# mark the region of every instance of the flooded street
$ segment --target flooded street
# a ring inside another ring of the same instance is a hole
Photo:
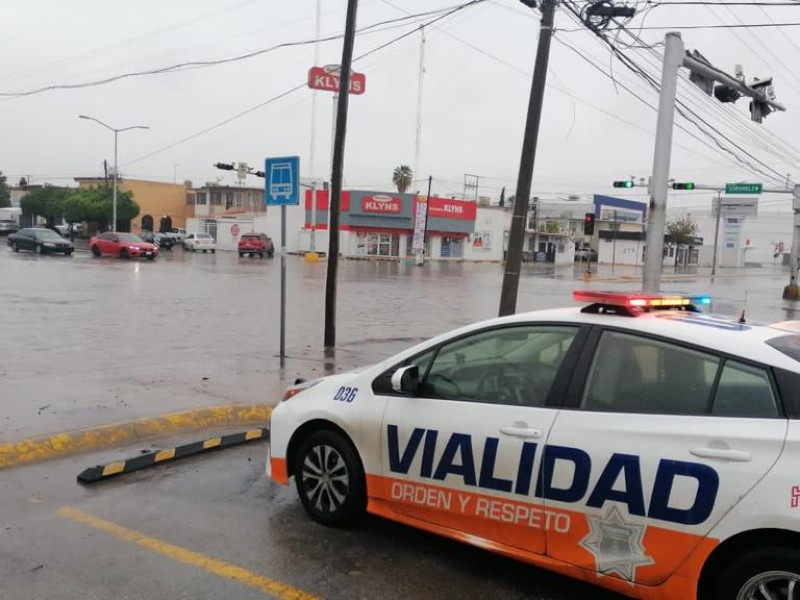
[[[235,253],[194,254],[178,249],[165,252],[154,262],[126,261],[78,253],[71,258],[12,252],[0,249],[3,358],[0,368],[0,388],[3,399],[0,441],[183,409],[222,403],[275,403],[285,386],[299,376],[307,377],[373,363],[412,344],[461,325],[496,316],[503,273],[501,265],[433,262],[420,267],[410,264],[345,260],[340,262],[337,309],[337,344],[334,358],[323,357],[323,338],[326,262],[308,263],[298,256],[287,257],[286,368],[279,365],[280,259],[239,258]],[[663,288],[713,295],[712,312],[740,315],[746,294],[748,319],[776,321],[793,318],[793,303],[779,300],[786,276],[761,270],[736,276],[665,281]],[[585,284],[581,267],[554,270],[551,266],[525,265],[520,284],[518,312],[572,305],[571,290],[589,286],[598,289],[638,289],[636,275],[617,268],[614,281],[603,280],[611,273],[601,264],[599,278]]]

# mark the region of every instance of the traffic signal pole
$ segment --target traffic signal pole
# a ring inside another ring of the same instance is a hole
[[[558,0],[542,0],[541,5],[542,16],[533,77],[532,81],[516,191],[516,195],[510,232],[508,250],[500,298],[499,316],[514,314],[516,310],[521,263],[532,177],[539,131],[556,4]]]
[[[668,32],[665,39],[665,48],[658,116],[646,235],[646,243],[643,278],[643,293],[657,293],[660,289],[661,272],[663,264],[664,235],[666,220],[666,205],[671,153],[678,71],[681,66],[684,53],[684,46],[679,32]]]

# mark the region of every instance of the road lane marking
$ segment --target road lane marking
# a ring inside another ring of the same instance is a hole
[[[223,578],[229,579],[268,594],[280,600],[319,600],[317,596],[218,559],[198,553],[100,518],[75,508],[63,505],[58,511],[59,515],[70,520],[109,534],[117,538],[183,563],[193,566]]]

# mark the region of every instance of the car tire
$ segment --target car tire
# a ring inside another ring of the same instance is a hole
[[[146,257],[148,261],[154,261],[155,257],[155,255],[151,255]]]
[[[339,433],[328,430],[320,430],[312,433],[300,442],[294,460],[294,474],[297,493],[305,510],[312,519],[327,526],[338,527],[346,527],[354,525],[365,514],[367,502],[365,477],[362,464],[352,444]]]
[[[263,252],[259,252],[259,258],[262,259],[264,258],[264,254]]]
[[[213,254],[215,254],[215,249],[212,249],[211,252]]]
[[[95,257],[99,257],[101,256],[101,252],[99,248],[95,245],[94,244],[91,248],[91,252]]]
[[[41,255],[45,254],[45,250],[43,245],[41,244],[37,244],[35,247],[35,252],[40,255]]]
[[[72,255],[73,251],[71,250],[67,251],[65,251],[65,256],[70,257]]]
[[[239,251],[239,256],[240,258],[244,257],[244,253],[240,252]]]
[[[726,568],[721,570],[713,583],[711,592],[702,600],[747,600],[764,597],[755,594],[762,585],[768,590],[785,590],[788,584],[793,581],[795,586],[800,586],[800,551],[787,547],[767,547],[748,552],[731,561]],[[778,593],[775,597],[786,597]]]
[[[270,251],[268,254],[269,259],[274,257],[274,251]]]
[[[128,259],[129,257],[127,250],[123,249],[121,249],[119,253],[119,258],[122,259]]]
[[[15,241],[13,244],[12,242],[11,248],[13,252],[19,252],[19,247],[17,243]]]

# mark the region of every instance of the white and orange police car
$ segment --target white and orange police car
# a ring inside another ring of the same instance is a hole
[[[438,337],[363,370],[300,383],[290,389],[272,414],[267,470],[272,479],[286,485],[293,476],[302,505],[312,518],[327,525],[349,525],[368,512],[557,571],[637,598],[723,600],[800,599],[800,335],[795,323],[765,325],[704,315],[696,307],[708,300],[680,296],[584,292],[574,294],[585,306],[520,314],[475,324]]]

